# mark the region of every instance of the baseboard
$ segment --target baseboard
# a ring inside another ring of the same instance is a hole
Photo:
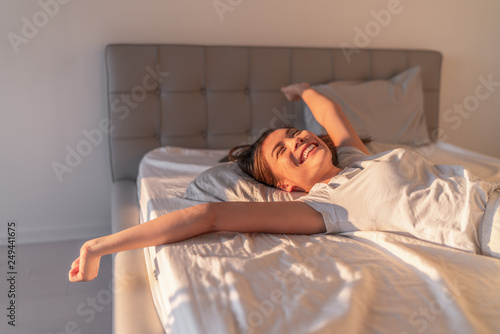
[[[20,229],[16,231],[16,244],[27,244],[60,241],[82,239],[90,239],[106,235],[111,233],[111,223],[106,224],[92,225],[74,227],[54,228],[34,229],[24,230]],[[0,245],[5,245],[7,241],[6,235],[2,233],[0,236]]]

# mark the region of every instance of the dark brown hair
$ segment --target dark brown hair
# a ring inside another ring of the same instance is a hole
[[[253,144],[242,145],[234,147],[229,153],[228,156],[229,161],[237,162],[241,170],[258,181],[270,186],[277,187],[279,181],[277,177],[272,173],[270,168],[262,153],[262,145],[264,141],[269,135],[269,134],[278,129],[269,129],[264,132],[261,135]],[[332,162],[335,166],[338,164],[337,157],[337,152],[334,144],[328,135],[323,135],[318,137],[329,147],[332,154]],[[282,127],[285,128],[292,128],[290,127]]]
[[[262,145],[264,141],[275,129],[268,129],[262,133],[259,137],[253,144],[239,145],[230,150],[228,157],[229,161],[235,161],[243,172],[260,182],[270,186],[277,187],[278,182],[279,180],[273,174],[262,153]]]

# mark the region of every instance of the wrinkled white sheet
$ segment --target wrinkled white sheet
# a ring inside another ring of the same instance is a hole
[[[356,232],[342,235],[299,235],[227,233],[208,234],[173,244],[147,248],[145,252],[153,295],[159,316],[166,333],[201,333],[206,334],[249,333],[495,333],[500,327],[500,260],[450,249],[399,235],[381,232]],[[142,222],[158,216],[196,203],[182,198],[186,186],[199,173],[217,162],[226,152],[222,151],[201,151],[162,147],[147,154],[140,165],[138,183]],[[467,165],[476,175],[500,184],[500,161],[444,143],[440,143],[418,149],[434,163]],[[391,145],[372,143],[370,147],[373,153],[391,149]]]

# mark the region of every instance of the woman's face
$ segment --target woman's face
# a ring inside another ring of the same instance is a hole
[[[332,155],[327,145],[317,137],[314,133],[307,131],[303,131],[292,128],[278,129],[269,134],[262,144],[262,153],[272,172],[280,181],[278,187],[287,191],[303,191],[307,192],[317,183],[327,181],[334,176],[333,172],[337,169],[332,162]]]

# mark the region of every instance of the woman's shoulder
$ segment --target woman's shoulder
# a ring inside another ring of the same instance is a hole
[[[396,147],[381,151],[375,151],[370,150],[370,154],[366,154],[357,148],[352,146],[343,146],[337,148],[338,167],[344,169],[342,168],[350,167],[354,165],[358,162],[368,161],[391,160],[400,160],[407,159],[409,155],[418,154],[415,150],[403,147]]]
[[[369,156],[357,148],[352,146],[342,146],[337,148],[337,155],[338,167],[342,169],[350,166],[354,163],[358,161],[364,160],[364,159]]]

